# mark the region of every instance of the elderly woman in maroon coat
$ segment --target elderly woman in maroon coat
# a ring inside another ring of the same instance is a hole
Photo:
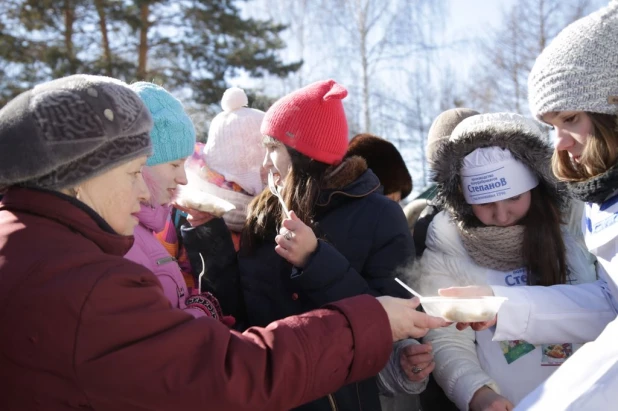
[[[125,83],[104,77],[77,75],[42,84],[16,97],[0,110],[0,185],[6,193],[0,204],[0,308],[0,410],[15,410],[87,408],[101,410],[174,410],[204,407],[215,410],[284,410],[326,394],[342,385],[377,374],[389,357],[392,341],[412,335],[418,337],[442,322],[414,311],[415,302],[391,298],[355,297],[300,316],[283,319],[264,328],[253,328],[240,335],[208,316],[196,319],[181,310],[172,308],[155,276],[145,268],[122,257],[131,246],[140,203],[149,196],[140,172],[151,150],[149,134],[152,123],[148,110]]]

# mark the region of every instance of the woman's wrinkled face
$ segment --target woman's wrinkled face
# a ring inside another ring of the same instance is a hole
[[[272,171],[275,178],[275,182],[279,187],[283,187],[285,179],[291,167],[291,158],[284,144],[270,137],[265,137],[263,143],[266,149],[266,152],[264,160],[262,164],[266,172]]]
[[[153,181],[149,185],[152,198],[150,200],[152,204],[164,205],[168,204],[175,198],[178,185],[187,185],[187,178],[184,166],[186,158],[175,161],[146,167],[148,172],[148,177]]]
[[[105,173],[88,180],[75,188],[77,192],[77,198],[98,213],[111,227],[117,233],[121,235],[132,235],[135,227],[139,223],[137,214],[140,210],[140,203],[148,201],[150,195],[142,176],[142,168],[146,164],[147,157],[143,156],[111,169]]]
[[[543,121],[553,126],[555,133],[555,149],[558,151],[567,151],[570,157],[575,163],[579,163],[581,157],[585,147],[588,137],[594,133],[594,128],[591,120],[587,113],[582,111],[562,111],[547,113],[542,117]]]
[[[486,226],[491,226],[506,227],[518,224],[526,215],[530,207],[531,195],[530,190],[519,195],[503,200],[495,202],[482,204],[475,204],[471,205],[474,215]]]

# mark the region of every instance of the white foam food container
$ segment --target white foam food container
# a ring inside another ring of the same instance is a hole
[[[420,299],[421,304],[428,315],[439,317],[451,322],[483,322],[492,320],[497,314],[500,307],[507,298],[492,296],[469,298],[443,297],[438,296],[436,297],[424,297]]]

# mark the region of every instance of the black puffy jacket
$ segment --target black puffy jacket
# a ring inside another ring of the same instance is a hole
[[[361,294],[388,295],[408,298],[409,294],[393,280],[414,260],[414,246],[403,210],[398,204],[383,195],[379,180],[370,169],[358,167],[359,158],[351,157],[339,169],[337,179],[343,182],[339,187],[320,191],[316,207],[315,224],[316,235],[320,238],[318,248],[303,271],[294,267],[275,252],[274,234],[272,239],[249,254],[241,252],[239,257],[240,279],[250,325],[264,326],[275,320],[305,312],[344,298]],[[344,387],[335,393],[299,408],[304,411],[351,410],[381,410],[375,379],[371,379]]]

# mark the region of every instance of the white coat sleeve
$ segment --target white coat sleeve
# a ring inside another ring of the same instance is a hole
[[[449,399],[454,402],[460,410],[467,410],[474,393],[483,386],[488,386],[499,394],[499,388],[489,375],[481,368],[475,346],[475,332],[469,328],[463,331],[458,331],[454,324],[448,327],[429,331],[423,341],[432,343],[435,364],[434,377]]]
[[[433,372],[437,382],[443,389],[448,398],[456,404],[459,409],[468,411],[468,406],[475,392],[483,386],[487,386],[499,393],[499,389],[496,384],[486,372],[482,369],[476,352],[475,339],[475,332],[470,329],[459,331],[453,326],[440,329],[430,330],[424,339],[424,342],[431,342],[436,366]],[[470,273],[478,271],[478,267],[462,259],[426,249],[421,260],[421,289],[423,293],[435,293],[436,289],[456,285],[468,285],[472,280]]]
[[[492,286],[495,295],[507,297],[508,301],[503,304],[498,314],[498,320],[493,339],[495,341],[523,339],[533,344],[554,343],[558,341],[570,341],[574,343],[585,343],[596,339],[609,322],[613,321],[616,317],[616,312],[614,308],[606,281],[600,280],[592,283],[573,285],[557,285],[549,287],[534,286],[524,287],[514,287]]]
[[[595,339],[607,324],[615,318],[616,314],[613,307],[611,295],[605,281],[596,281],[595,257],[591,254],[565,230],[563,230],[569,273],[569,282],[573,285],[560,285],[549,287],[492,287],[495,294],[509,298],[500,309],[497,326],[493,337],[494,341],[523,339],[534,344],[553,343],[557,341],[570,341],[578,343],[584,343]],[[599,276],[604,277],[604,271],[599,267]]]

